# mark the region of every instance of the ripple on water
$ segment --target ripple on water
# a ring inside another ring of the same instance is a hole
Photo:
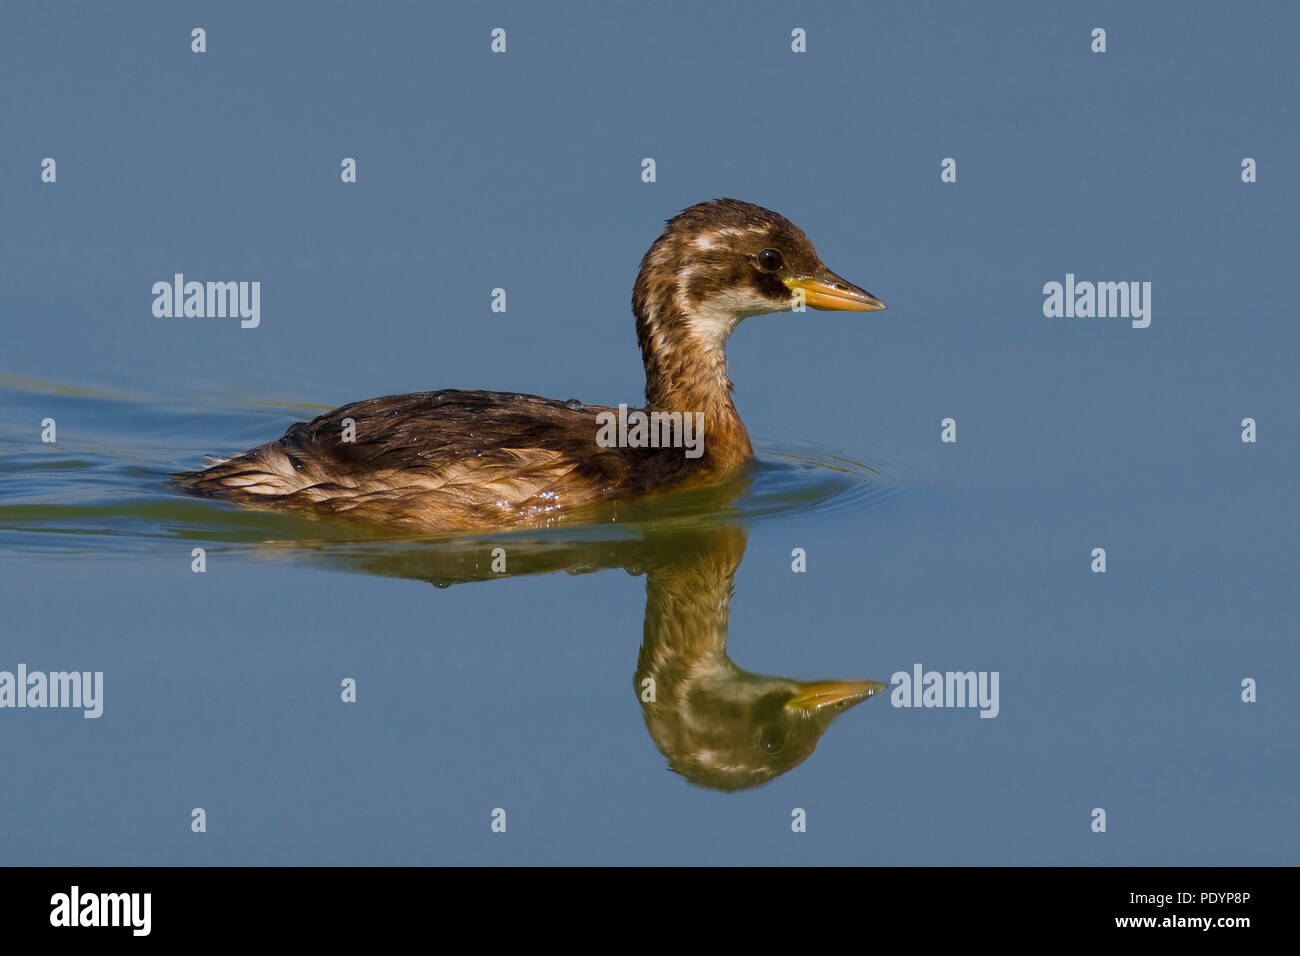
[[[0,548],[12,551],[86,555],[157,550],[163,541],[221,549],[270,551],[285,559],[357,556],[359,551],[392,554],[405,548],[474,547],[488,539],[543,550],[578,541],[587,543],[644,538],[658,531],[686,531],[730,524],[749,525],[784,518],[827,515],[872,508],[895,493],[900,485],[887,467],[787,441],[759,443],[757,463],[728,485],[620,502],[543,529],[439,539],[337,520],[320,520],[288,513],[255,510],[183,494],[168,485],[169,473],[196,465],[204,451],[233,451],[266,439],[302,416],[299,412],[258,405],[195,409],[168,403],[79,394],[52,396],[0,385],[0,398],[10,413],[0,419]],[[59,443],[42,445],[22,407],[60,418]]]

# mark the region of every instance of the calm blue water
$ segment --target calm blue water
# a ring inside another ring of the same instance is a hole
[[[1300,846],[1297,620],[1296,244],[1294,12],[1225,14],[1219,7],[877,5],[855,10],[760,3],[707,9],[499,6],[491,14],[421,7],[90,5],[0,12],[3,232],[0,253],[0,669],[104,671],[104,714],[0,708],[0,860],[15,863],[558,863],[1295,864]],[[779,315],[748,320],[729,347],[736,397],[765,463],[734,493],[555,533],[420,542],[185,497],[167,488],[166,474],[266,440],[320,409],[371,395],[440,387],[499,388],[613,404],[638,401],[642,382],[628,302],[638,260],[666,217],[690,203],[726,193],[776,208],[806,229],[829,266],[888,301],[887,313]],[[738,792],[711,791],[670,771],[637,699],[638,652],[680,619],[647,618],[647,575],[699,597],[736,567],[725,651],[743,671],[799,679],[879,679],[923,668],[1000,673],[1000,710],[902,709],[881,694],[838,716],[807,760],[768,783]],[[262,282],[262,323],[153,317],[151,285],[174,275]],[[1066,277],[1152,282],[1153,322],[1044,318],[1042,286]],[[503,542],[514,564],[504,577],[484,568]],[[491,27],[508,28],[508,53],[487,52]],[[1092,27],[1108,28],[1109,53],[1088,52]],[[794,25],[809,30],[809,53],[788,52]],[[207,26],[208,53],[189,52],[189,30]],[[358,183],[338,182],[342,157],[358,158]],[[939,160],[957,158],[958,183],[939,183]],[[1258,159],[1259,182],[1240,182],[1241,157]],[[57,158],[57,184],[39,182],[44,156]],[[658,182],[639,181],[644,156],[657,159]],[[509,290],[505,315],[489,311],[496,286]],[[1240,442],[1242,418],[1258,421],[1258,442]],[[357,703],[340,702],[342,678],[356,678]],[[190,832],[192,808],[207,810],[207,833]],[[207,548],[207,572],[191,572],[192,548]],[[1107,833],[1090,832],[1094,807],[1108,811]],[[492,809],[507,810],[507,833],[490,832]],[[1107,549],[1107,573],[1089,571],[1095,547]],[[791,833],[792,809],[807,811],[807,833]],[[42,419],[57,420],[57,442],[41,443]],[[1245,677],[1258,681],[1257,703],[1239,699]],[[957,443],[939,441],[946,417],[957,420]]]

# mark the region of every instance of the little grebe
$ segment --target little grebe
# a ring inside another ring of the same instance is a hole
[[[749,437],[732,401],[724,347],[729,334],[748,316],[786,310],[800,303],[823,310],[873,311],[886,308],[880,300],[829,271],[802,230],[777,213],[735,199],[721,199],[692,206],[673,218],[643,258],[631,300],[646,373],[646,408],[643,413],[503,392],[447,390],[375,398],[343,406],[306,423],[295,423],[278,439],[203,469],[173,476],[183,489],[250,505],[348,516],[431,531],[485,530],[543,524],[588,505],[682,486],[720,482],[754,456]],[[682,444],[694,421],[699,442]]]

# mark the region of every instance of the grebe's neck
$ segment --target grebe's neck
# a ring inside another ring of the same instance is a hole
[[[641,295],[646,291],[638,281],[638,293],[634,298],[638,337],[645,367],[647,410],[704,414],[704,459],[712,471],[730,470],[753,458],[752,446],[746,429],[734,405],[725,351],[726,338],[740,320],[720,307],[685,309],[680,295]]]

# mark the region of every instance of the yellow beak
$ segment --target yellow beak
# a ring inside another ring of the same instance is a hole
[[[809,716],[829,709],[846,708],[855,704],[888,688],[889,684],[877,681],[825,681],[806,684],[802,686],[800,693],[786,703],[785,708],[801,711]]]
[[[886,305],[872,294],[842,279],[833,273],[827,272],[820,275],[783,279],[784,284],[789,287],[797,300],[801,294],[806,305],[823,310],[862,311],[877,311],[887,309]]]

